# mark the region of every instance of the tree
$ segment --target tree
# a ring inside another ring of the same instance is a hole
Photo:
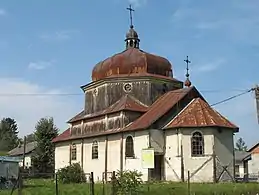
[[[26,142],[29,143],[35,141],[35,135],[36,134],[32,133],[26,136]]]
[[[34,167],[38,172],[43,173],[53,173],[54,171],[54,145],[52,141],[58,134],[58,128],[54,125],[54,121],[52,117],[50,118],[41,118],[37,123],[35,129],[35,141],[37,142],[37,146],[34,153],[32,157],[32,162]]]
[[[3,118],[0,122],[0,151],[7,151],[11,150],[16,147],[17,147],[19,143],[18,132],[18,127],[15,120],[11,118]]]
[[[246,144],[242,138],[241,137],[237,140],[236,144],[236,148],[235,149],[239,151],[247,151],[247,147]]]

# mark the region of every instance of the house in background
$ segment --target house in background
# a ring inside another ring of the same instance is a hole
[[[251,159],[251,154],[249,152],[243,151],[235,151],[235,178],[237,179],[242,178],[242,179],[248,176],[249,172],[249,162]]]
[[[31,167],[31,157],[37,145],[37,142],[34,141],[34,142],[27,143],[25,147],[25,167],[27,168]],[[19,165],[22,166],[23,166],[23,159],[24,145],[21,145],[8,152],[8,156],[12,157],[16,157],[22,160],[20,162]]]
[[[257,177],[259,176],[259,143],[256,144],[247,151],[250,153],[251,153],[251,159],[248,164],[248,169],[249,175],[253,175]]]

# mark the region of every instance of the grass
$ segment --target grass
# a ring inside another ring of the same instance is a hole
[[[256,195],[259,191],[259,183],[224,183],[220,184],[191,184],[191,194],[200,195],[211,195],[209,194],[219,195],[223,194],[230,195],[239,195],[243,194]],[[174,195],[183,195],[187,194],[187,183],[155,183],[148,185],[144,185],[139,194],[148,195]],[[26,180],[25,182],[26,188],[25,186],[21,194],[28,195],[55,195],[55,184],[54,180],[32,179],[34,180]],[[90,188],[89,184],[63,184],[59,183],[59,195],[69,195],[73,194],[78,195],[90,195]],[[95,184],[95,195],[103,195],[103,184]],[[111,195],[111,186],[105,185],[106,195]],[[0,190],[0,195],[10,195],[10,190]],[[14,195],[17,195],[17,190],[15,190]]]
[[[5,156],[7,153],[8,152],[0,151],[0,156]]]

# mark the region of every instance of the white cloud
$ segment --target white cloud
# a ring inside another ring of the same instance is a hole
[[[30,62],[28,66],[29,69],[42,70],[47,68],[53,65],[54,61],[40,61],[36,62]]]
[[[3,16],[7,14],[6,10],[0,8],[0,16]]]
[[[192,72],[199,73],[211,72],[216,70],[217,69],[222,65],[227,62],[226,61],[225,59],[217,59],[217,60],[206,63],[198,64],[196,65],[198,66],[194,65],[193,69],[192,67]]]
[[[80,111],[79,107],[75,103],[72,98],[72,96],[59,96],[49,95],[41,96],[33,95],[29,96],[25,95],[21,96],[17,95],[15,96],[5,95],[8,94],[49,94],[66,93],[62,91],[57,89],[51,89],[45,88],[36,84],[31,83],[21,79],[13,78],[0,78],[0,117],[12,117],[16,120],[19,127],[20,135],[24,135],[30,133],[34,130],[36,122],[41,118],[50,116],[54,117],[55,123],[63,132],[67,126],[66,121],[69,119],[79,111]]]
[[[62,31],[50,32],[44,33],[40,35],[40,38],[44,40],[45,41],[64,41],[68,40],[72,38],[72,36],[76,35],[80,32],[77,30],[60,30]]]
[[[147,0],[128,0],[131,5],[132,3],[133,9],[137,7],[143,6],[147,4]]]

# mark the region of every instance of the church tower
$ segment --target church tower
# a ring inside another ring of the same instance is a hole
[[[183,87],[183,83],[173,78],[172,64],[165,58],[148,53],[140,49],[140,40],[138,34],[134,28],[132,21],[132,13],[134,10],[130,7],[126,9],[130,10],[130,26],[129,30],[126,34],[125,43],[125,50],[110,57],[96,64],[92,71],[92,82],[82,87],[85,93],[85,115],[93,114],[104,110],[122,98],[126,95],[130,95],[144,105],[149,106],[158,98],[169,90],[179,89]]]

